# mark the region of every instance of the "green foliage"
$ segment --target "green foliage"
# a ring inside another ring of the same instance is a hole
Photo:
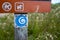
[[[14,35],[14,29],[13,24],[14,26],[13,21],[13,16],[11,16],[10,14],[4,17],[1,17],[0,20],[0,40],[14,40],[14,37],[13,39]]]
[[[58,5],[54,5],[56,4],[52,5],[52,9],[50,13],[34,13],[28,14],[29,21],[28,28],[28,40],[60,40],[60,6]],[[4,17],[1,17],[0,20],[0,40],[14,40],[14,22],[13,18],[14,20],[13,14],[10,14]]]
[[[42,13],[37,13],[39,14],[36,13],[32,14],[28,14],[29,16],[29,28],[28,26],[29,31],[28,29],[29,33],[28,31],[29,35],[28,40],[60,40],[60,8],[59,4],[57,5],[53,5],[52,9],[50,13],[44,13],[46,14]]]

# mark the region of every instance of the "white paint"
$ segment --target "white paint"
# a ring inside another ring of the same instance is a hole
[[[9,11],[13,8],[12,7],[11,3],[7,2],[4,2],[2,5],[2,9],[5,11]]]
[[[22,2],[16,2],[15,5],[15,11],[18,11],[19,12],[24,10],[24,3]]]
[[[34,12],[38,12],[39,10],[39,5],[36,6],[36,11]]]
[[[21,19],[24,17],[20,17],[19,19],[19,23],[22,24],[26,23],[25,22],[25,19]]]

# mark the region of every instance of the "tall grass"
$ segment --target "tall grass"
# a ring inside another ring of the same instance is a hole
[[[6,16],[0,18],[0,40],[14,40],[14,29],[13,24],[14,26],[13,22],[13,18],[12,14],[10,14]]]
[[[28,40],[60,40],[60,6],[58,6],[54,8],[52,6],[52,9],[50,13],[30,13],[32,14],[28,13],[28,16],[29,20],[28,29]],[[4,17],[1,17],[0,20],[0,40],[14,40],[14,15],[12,14],[10,14]]]

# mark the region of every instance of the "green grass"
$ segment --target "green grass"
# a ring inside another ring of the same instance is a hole
[[[4,17],[2,18],[1,16],[0,21],[0,40],[14,40],[14,29],[13,24],[14,26],[13,21],[13,17],[10,15]]]
[[[50,13],[34,13],[28,14],[29,21],[28,28],[28,40],[60,40],[60,6],[53,7],[55,6],[53,4],[52,9]],[[4,17],[1,17],[0,20],[0,40],[14,40],[14,15],[10,14]]]

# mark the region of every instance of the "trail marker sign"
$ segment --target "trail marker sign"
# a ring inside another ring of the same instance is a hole
[[[51,8],[51,0],[0,0],[0,13],[24,13],[31,12],[29,13],[34,12],[50,12]]]
[[[14,14],[14,26],[15,32],[14,30],[15,34],[15,40],[28,40],[28,14],[24,13],[26,14],[22,14],[18,13],[20,14]]]
[[[14,17],[14,24],[16,28],[21,28],[29,26],[28,25],[28,15],[26,14],[15,14]]]

